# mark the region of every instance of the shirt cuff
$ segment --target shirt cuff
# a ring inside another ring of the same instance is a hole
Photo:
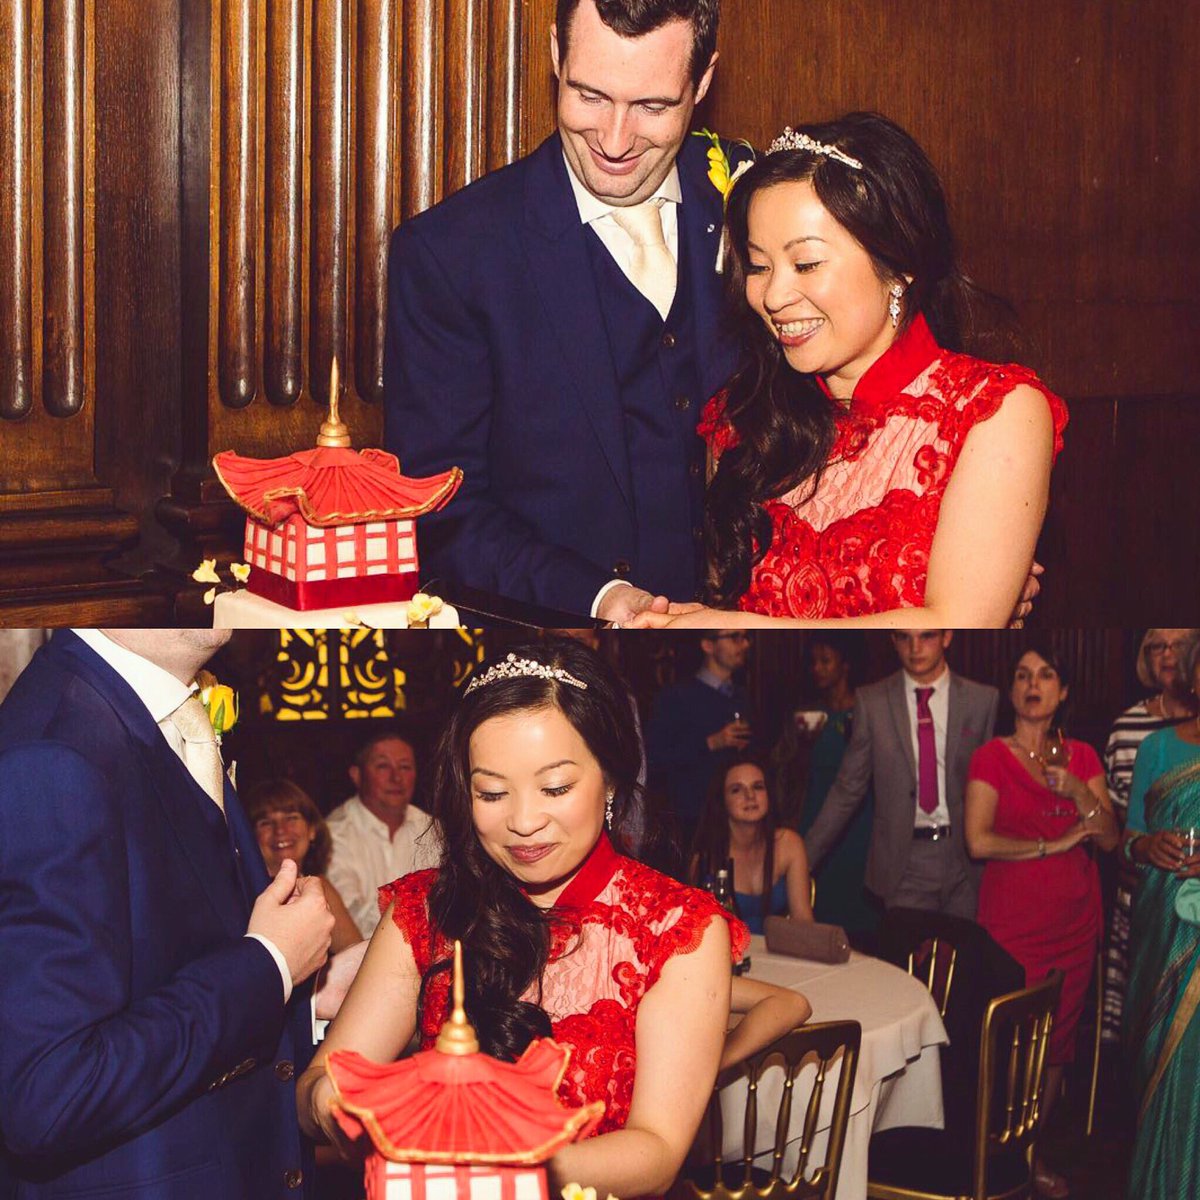
[[[593,601],[590,611],[590,616],[594,619],[598,619],[598,611],[604,597],[612,590],[617,587],[629,587],[634,586],[627,581],[622,579],[614,579],[606,583],[597,593]]]
[[[269,939],[262,935],[254,933],[248,933],[244,935],[261,943],[270,954],[279,970],[283,984],[283,999],[285,1006],[290,1000],[293,988],[290,972],[286,960],[276,945]]]

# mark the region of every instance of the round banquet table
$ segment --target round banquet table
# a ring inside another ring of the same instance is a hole
[[[895,966],[855,952],[845,964],[827,964],[768,953],[762,936],[752,937],[750,977],[803,993],[812,1004],[814,1022],[854,1019],[862,1025],[862,1038],[836,1200],[861,1200],[866,1196],[869,1144],[872,1131],[901,1126],[943,1127],[939,1047],[949,1041],[941,1018],[926,986]],[[743,1075],[723,1085],[720,1092],[726,1159],[740,1157],[747,1084]],[[774,1123],[783,1084],[782,1067],[765,1070],[759,1084],[756,1152],[770,1155],[775,1137]],[[796,1079],[791,1115],[793,1152],[784,1170],[794,1169],[799,1137],[816,1068],[808,1065]],[[824,1160],[838,1072],[829,1070],[810,1162],[819,1166]]]

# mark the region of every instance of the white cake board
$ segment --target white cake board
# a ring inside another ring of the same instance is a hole
[[[334,629],[355,628],[353,617],[363,626],[375,628],[407,629],[407,602],[393,602],[300,611],[272,602],[245,589],[217,594],[213,607],[213,627],[220,629],[262,629],[269,628]],[[452,629],[460,626],[459,614],[451,605],[445,606],[429,620],[429,628]]]

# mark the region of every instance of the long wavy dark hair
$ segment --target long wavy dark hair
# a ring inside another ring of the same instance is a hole
[[[527,675],[499,678],[464,695],[452,713],[438,745],[433,766],[433,809],[441,827],[445,849],[443,864],[429,894],[431,924],[448,939],[461,939],[464,947],[465,1005],[483,1051],[508,1062],[515,1060],[535,1037],[551,1035],[550,1019],[540,1005],[520,999],[541,977],[549,955],[550,914],[536,907],[522,891],[516,879],[485,852],[474,826],[469,755],[470,735],[491,718],[552,708],[560,710],[584,740],[614,793],[612,840],[622,850],[621,827],[637,792],[642,750],[633,717],[633,701],[625,685],[598,655],[571,639],[549,639],[511,648],[511,656],[562,669],[587,685],[585,690],[566,682]],[[422,980],[421,1009],[433,978],[452,967],[450,958],[432,963]]]
[[[715,878],[716,871],[724,867],[730,857],[730,819],[725,802],[725,788],[729,773],[738,766],[748,765],[760,769],[768,788],[768,803],[767,812],[761,824],[761,834],[765,838],[762,881],[763,913],[770,912],[769,898],[773,887],[775,835],[781,824],[781,818],[763,761],[753,754],[741,752],[715,770],[709,784],[692,845],[692,883],[703,883],[708,878]]]
[[[810,182],[823,206],[868,252],[880,281],[905,283],[900,332],[922,313],[939,345],[953,351],[966,350],[988,359],[1011,351],[1012,311],[1008,303],[975,285],[960,269],[945,197],[937,172],[916,142],[899,126],[878,114],[855,112],[824,124],[803,125],[797,129],[821,144],[834,145],[863,164],[859,171],[829,156],[802,150],[781,151],[760,158],[735,185],[727,207],[728,247],[725,302],[744,354],[729,388],[726,410],[739,444],[723,453],[706,495],[707,601],[728,608],[748,589],[752,568],[766,553],[772,541],[771,520],[761,505],[811,481],[810,496],[816,488],[835,436],[835,411],[813,377],[791,370],[776,339],[746,300],[749,254],[748,214],[755,194],[782,183]]]

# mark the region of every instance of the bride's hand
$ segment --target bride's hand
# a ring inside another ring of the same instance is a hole
[[[642,612],[630,623],[629,628],[647,628],[654,629],[673,628],[710,629],[727,627],[730,623],[730,613],[697,604],[681,604],[672,604],[668,613]]]

